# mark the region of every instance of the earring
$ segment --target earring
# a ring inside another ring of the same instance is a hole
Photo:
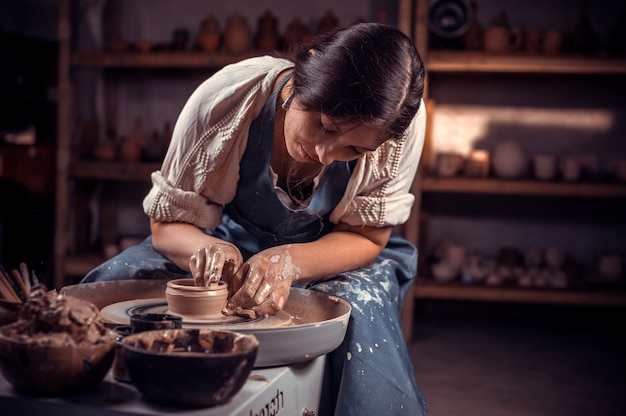
[[[283,103],[281,107],[282,107],[283,110],[287,110],[290,105],[294,95],[292,92]]]

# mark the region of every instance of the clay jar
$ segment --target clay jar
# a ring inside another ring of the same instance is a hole
[[[228,295],[228,288],[226,283],[222,281],[215,285],[207,286],[195,286],[193,279],[176,279],[168,282],[165,291],[169,313],[185,317],[203,319],[219,318],[223,316],[221,312],[226,302]]]
[[[144,133],[142,121],[140,117],[135,117],[133,124],[133,128],[130,134],[122,141],[120,149],[120,157],[125,162],[138,162],[142,159],[144,150],[149,140],[146,134]]]
[[[227,21],[224,33],[224,43],[227,51],[231,53],[243,53],[248,51],[250,47],[251,37],[252,36],[250,28],[246,19],[241,15],[237,13],[230,15]]]
[[[483,42],[485,51],[489,52],[498,53],[509,52],[519,48],[522,41],[522,36],[520,30],[512,30],[508,27],[500,25],[492,26],[485,29]]]
[[[283,37],[283,45],[285,50],[290,51],[296,51],[299,44],[306,39],[309,35],[308,28],[304,25],[300,19],[296,17],[289,24],[285,30]]]
[[[196,39],[198,46],[203,50],[208,52],[212,52],[218,49],[220,42],[220,24],[212,15],[208,15],[202,23]]]
[[[502,142],[494,147],[492,165],[495,175],[500,178],[509,179],[515,179],[520,178],[526,175],[528,171],[528,160],[524,150],[519,143],[514,140],[510,139]]]
[[[258,20],[258,25],[255,40],[255,46],[258,51],[267,51],[278,50],[280,45],[280,36],[278,30],[278,21],[269,9]]]

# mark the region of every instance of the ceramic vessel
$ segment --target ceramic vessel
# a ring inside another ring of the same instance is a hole
[[[616,280],[622,277],[623,269],[623,261],[620,255],[612,254],[604,254],[599,257],[597,266],[597,270],[600,277],[605,279]]]
[[[490,163],[490,155],[488,151],[484,150],[473,150],[465,161],[464,170],[465,175],[471,177],[486,177],[489,175]]]
[[[220,25],[218,21],[212,15],[208,15],[202,23],[199,31],[196,38],[196,42],[201,49],[208,52],[212,52],[218,49],[220,45],[221,36],[220,29]]]
[[[130,326],[133,332],[136,333],[149,330],[162,329],[175,329],[182,328],[182,324],[183,322],[182,317],[174,315],[159,313],[146,313],[144,314],[133,314],[130,318]]]
[[[228,17],[224,33],[224,44],[227,51],[231,53],[241,53],[249,51],[252,36],[250,28],[246,19],[242,15],[235,13]]]
[[[322,34],[330,32],[337,28],[339,25],[339,20],[331,10],[327,10],[318,23],[317,32],[318,34]]]
[[[203,287],[195,286],[193,279],[176,279],[168,282],[165,292],[169,313],[184,317],[201,318],[218,318],[222,316],[222,310],[226,302],[228,295],[228,288],[226,283],[222,281],[215,285]]]
[[[25,393],[39,395],[58,395],[88,391],[96,387],[103,379],[111,367],[114,358],[116,341],[115,335],[111,331],[111,336],[97,344],[81,346],[51,346],[38,344],[12,338],[0,332],[0,371],[9,383],[18,391]]]
[[[565,40],[565,36],[563,32],[555,31],[548,31],[544,35],[542,44],[544,53],[552,55],[561,53],[563,50]]]
[[[486,52],[500,53],[513,51],[521,47],[523,40],[523,35],[521,29],[514,29],[510,27],[507,13],[503,11],[500,15],[500,17],[497,22],[485,29],[483,37],[484,48]]]
[[[121,342],[121,355],[131,380],[134,385],[148,401],[172,406],[198,408],[214,406],[226,403],[242,388],[254,365],[260,343],[254,335],[223,330],[201,329],[168,329],[147,331],[126,336]]]
[[[309,35],[309,31],[308,29],[299,18],[295,17],[289,24],[286,28],[283,37],[283,46],[285,50],[292,52],[296,51],[299,44],[303,42]]]
[[[554,179],[556,175],[557,171],[557,162],[555,157],[551,155],[536,155],[533,160],[534,175],[536,179],[541,180],[549,181]]]
[[[563,180],[568,181],[575,181],[579,180],[581,173],[581,167],[579,158],[575,156],[564,156],[559,161],[559,169]]]
[[[278,21],[271,11],[267,10],[258,20],[257,32],[255,38],[255,46],[258,51],[269,51],[278,50],[280,46],[280,36],[278,30]]]
[[[470,3],[471,13],[470,23],[466,33],[463,37],[465,49],[470,50],[481,50],[484,48],[483,41],[483,35],[484,29],[482,25],[478,19],[478,4],[474,1]]]
[[[508,179],[515,179],[520,178],[526,175],[528,170],[528,160],[524,150],[517,141],[510,139],[497,144],[494,148],[492,165],[493,170],[497,177]]]
[[[543,30],[538,28],[526,28],[523,33],[523,50],[528,53],[538,53],[543,51],[543,45],[545,34]]]
[[[462,155],[458,153],[450,152],[442,152],[437,154],[436,163],[436,171],[438,176],[443,177],[451,177],[456,176],[460,172],[463,167],[464,163],[464,159]]]
[[[149,141],[148,136],[144,133],[142,119],[139,117],[134,117],[132,130],[128,136],[124,138],[120,146],[120,156],[123,162],[137,162],[141,160],[143,156],[144,150]]]

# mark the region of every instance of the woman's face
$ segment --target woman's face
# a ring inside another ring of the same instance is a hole
[[[355,159],[368,151],[372,151],[379,147],[387,138],[382,130],[358,123],[338,123],[321,113],[301,110],[295,98],[285,114],[284,132],[286,148],[291,157],[301,163],[320,163],[327,166],[334,161],[347,161]]]

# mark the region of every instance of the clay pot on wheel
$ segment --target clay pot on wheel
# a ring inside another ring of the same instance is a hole
[[[168,305],[169,313],[183,317],[200,318],[218,318],[222,317],[222,310],[225,305],[228,295],[228,288],[226,283],[222,281],[215,285],[207,286],[195,286],[193,279],[176,279],[168,282],[165,293]]]

